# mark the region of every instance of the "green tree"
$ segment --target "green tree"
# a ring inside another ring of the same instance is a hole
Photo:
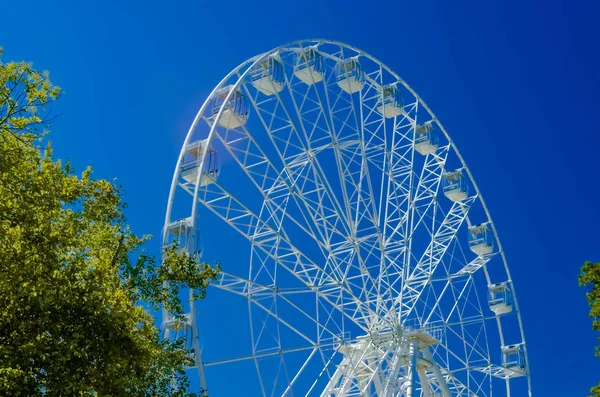
[[[582,267],[578,278],[580,287],[581,286],[589,288],[586,296],[591,309],[589,315],[593,319],[592,324],[592,328],[597,331],[600,331],[600,262],[594,263],[587,261]],[[596,386],[592,387],[590,391],[593,393],[591,397],[600,397],[600,383]],[[595,349],[595,353],[596,357],[600,357],[600,344]],[[598,341],[600,341],[600,337],[598,337]]]
[[[183,370],[190,360],[179,343],[162,341],[152,315],[140,305],[142,301],[155,310],[161,304],[177,316],[183,316],[183,305],[177,296],[180,288],[191,287],[202,297],[210,280],[216,279],[219,268],[200,263],[172,247],[164,251],[163,267],[141,249],[149,237],[133,234],[123,214],[124,205],[119,187],[106,180],[94,179],[89,168],[77,176],[69,164],[54,159],[47,135],[52,118],[47,106],[61,95],[61,89],[50,82],[48,72],[41,73],[25,62],[4,62],[0,62],[0,396],[190,396],[189,385]]]

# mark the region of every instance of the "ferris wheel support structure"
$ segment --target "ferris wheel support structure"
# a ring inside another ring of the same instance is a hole
[[[198,209],[200,204],[248,239],[251,245],[250,274],[247,278],[224,271],[214,287],[247,298],[250,311],[254,307],[305,340],[311,353],[280,394],[290,396],[304,371],[328,345],[336,348],[319,375],[329,378],[323,387],[317,378],[308,391],[322,390],[321,395],[433,396],[437,392],[444,397],[460,395],[491,395],[493,377],[506,380],[506,395],[510,395],[511,378],[526,376],[526,391],[532,397],[525,341],[515,290],[495,226],[471,172],[446,130],[415,91],[394,72],[367,53],[333,40],[302,40],[268,51],[240,64],[219,83],[197,113],[184,142],[173,176],[163,231],[163,246],[173,242],[172,234],[182,241],[187,253],[200,259]],[[440,321],[453,319],[470,298],[473,276],[482,273],[487,283],[508,296],[490,306],[516,316],[520,343],[506,346],[501,315],[494,316],[503,363],[496,364],[488,357],[485,365],[471,365],[467,352],[469,348],[483,356],[490,346],[486,335],[484,348],[464,330],[469,321],[479,321],[485,334],[489,318],[481,315],[475,320],[461,319],[461,330]],[[258,352],[259,338],[250,324],[253,355],[209,362],[203,360],[192,290],[187,323],[181,327],[163,309],[163,331],[166,337],[188,338],[202,390],[208,389],[204,367],[253,359],[263,395],[278,393],[275,385],[269,394],[261,373],[261,361],[271,354]],[[334,312],[354,326],[351,338],[340,337],[335,343],[321,343],[322,333],[335,337],[328,324],[307,311],[273,280],[267,283],[260,281],[269,265],[293,275],[317,301],[328,306],[330,322]],[[210,165],[215,152],[213,141],[222,145],[248,179],[248,186],[260,191],[265,202],[257,212],[217,181],[220,170]],[[457,234],[466,227],[474,237],[475,226],[488,233],[492,243],[468,244],[478,256],[451,270],[445,261],[456,256]],[[279,307],[271,308],[252,296],[258,293],[284,303],[317,325],[317,339],[307,335],[298,325],[281,317]],[[313,239],[325,262],[316,261],[314,253],[297,248],[284,226],[290,222]],[[179,189],[191,195],[190,216],[185,218],[185,231],[175,230],[172,212]],[[443,185],[451,178],[468,183],[474,192],[443,190],[453,202],[446,210],[437,202]],[[434,126],[442,133],[444,142],[432,149],[417,142],[417,130]],[[267,136],[253,136],[246,127],[249,110],[237,111],[241,97],[254,112]],[[487,265],[498,253],[508,278],[494,285]],[[474,225],[468,215],[473,204],[481,207],[487,223]],[[193,178],[182,176],[192,145],[196,148]],[[401,88],[413,97],[414,103],[404,106],[394,97]],[[330,160],[337,167],[339,181],[334,183],[323,153],[331,153]],[[447,346],[454,333],[462,340],[464,355]],[[335,65],[340,91],[333,91],[328,65]],[[295,72],[275,81],[277,65]],[[460,163],[460,168],[450,172],[446,168],[450,154]],[[430,242],[420,251],[416,239],[427,232]],[[415,170],[417,152],[426,151],[420,170]],[[373,271],[372,259],[377,249],[381,258],[377,271]],[[279,355],[290,354],[304,349],[279,347]],[[283,147],[277,134],[288,128],[287,144]],[[367,62],[374,67],[359,76],[360,62]],[[357,126],[355,138],[348,135],[352,117]],[[206,135],[203,141],[194,141],[202,124]],[[417,124],[419,109],[423,108],[426,122]],[[321,129],[329,133],[329,138],[315,138]],[[272,146],[269,152],[261,147],[268,139]],[[468,280],[458,289],[454,284],[457,279]],[[312,190],[301,186],[311,177]],[[343,269],[346,258],[356,266]],[[303,98],[299,93],[304,83],[308,88]],[[377,155],[385,161],[373,168]],[[460,363],[461,368],[454,371],[450,362]],[[173,336],[173,332],[183,328],[189,331]],[[256,70],[263,70],[262,79],[256,79]],[[354,289],[357,282],[363,283],[362,291]],[[475,373],[482,373],[483,380],[475,380]],[[385,86],[384,75],[394,82]],[[446,271],[438,280],[439,267]],[[334,54],[320,49],[336,48]],[[373,143],[379,133],[382,143]],[[445,299],[450,296],[454,303],[450,306]],[[311,100],[316,104],[304,112]],[[273,128],[281,119],[283,127]],[[489,394],[482,384],[489,383]],[[291,215],[293,205],[299,213]],[[338,114],[348,117],[340,122]],[[331,375],[329,365],[336,365]]]

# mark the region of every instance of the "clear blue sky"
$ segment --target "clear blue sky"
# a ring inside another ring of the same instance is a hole
[[[369,52],[401,75],[425,100],[448,130],[474,175],[498,229],[518,292],[528,346],[535,396],[583,396],[600,378],[600,359],[593,359],[595,336],[591,330],[584,290],[577,287],[577,271],[584,260],[600,260],[598,199],[600,170],[597,159],[600,139],[596,120],[600,107],[599,3],[591,1],[504,1],[500,2],[362,1],[331,2],[308,0],[295,3],[246,1],[84,1],[28,1],[26,6],[15,0],[1,1],[0,43],[4,48],[4,61],[27,59],[41,69],[50,69],[53,80],[67,91],[54,109],[61,115],[54,125],[52,139],[58,157],[68,157],[79,171],[91,164],[97,177],[116,178],[126,189],[129,221],[139,233],[160,234],[171,177],[184,135],[203,99],[226,73],[247,58],[287,42],[303,38],[321,37],[342,41]]]

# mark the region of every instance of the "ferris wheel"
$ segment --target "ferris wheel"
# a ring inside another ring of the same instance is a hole
[[[305,39],[250,58],[228,74],[207,97],[188,131],[174,173],[163,232],[163,245],[177,241],[190,256],[224,260],[222,272],[199,309],[191,299],[185,321],[175,320],[163,312],[163,334],[168,339],[182,338],[196,365],[189,370],[199,388],[208,391],[211,397],[228,395],[261,396],[402,396],[411,397],[532,396],[525,342],[515,291],[497,233],[474,179],[444,127],[414,90],[395,73],[367,53],[339,42]],[[218,235],[220,252],[208,240]]]

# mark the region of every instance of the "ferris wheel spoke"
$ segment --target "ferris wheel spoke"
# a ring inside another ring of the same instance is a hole
[[[273,357],[279,356],[292,353],[315,350],[318,350],[322,348],[331,348],[339,342],[331,342],[315,345],[309,345],[298,347],[267,352],[258,353],[254,354],[236,357],[227,358],[223,359],[204,362],[203,366],[207,367],[221,365],[229,364],[241,361],[252,360]]]
[[[476,257],[455,273],[448,277],[454,277],[467,276],[472,274],[483,268],[494,256],[499,253],[495,252],[494,253]]]
[[[244,126],[238,130],[236,130],[216,128],[217,136],[226,148],[261,194],[265,195],[272,200],[264,201],[271,206],[276,198],[281,202],[288,200],[288,195],[281,193],[290,192],[300,176],[307,161],[296,162],[293,166],[286,166],[283,171],[279,171],[271,162],[268,157],[260,146]],[[282,163],[287,164],[284,159]],[[302,228],[306,231],[306,226]],[[297,223],[299,222],[292,218]]]
[[[387,150],[388,144],[388,134],[385,118],[375,110],[377,104],[381,97],[381,70],[374,76],[379,79],[378,84],[370,78],[366,89],[360,92],[360,130],[362,141],[363,165],[368,183],[368,196],[372,197],[371,204],[373,209],[371,217],[376,231],[377,243],[369,247],[365,262],[371,255],[379,263],[376,274],[377,284],[378,310],[391,313],[392,324],[396,324],[395,306],[391,303],[398,292],[394,287],[394,281],[400,278],[402,271],[402,261],[394,257],[393,239],[388,236],[390,226],[393,222],[393,216],[389,211],[390,205],[401,211],[404,203],[408,202],[405,192],[390,187],[398,185],[398,180],[403,178],[395,160],[395,156],[400,149],[410,151],[412,147],[412,140],[402,133],[402,122],[409,119],[405,114],[397,118],[393,128],[391,142],[392,150]],[[381,174],[380,180],[379,201],[377,202],[374,190],[369,173],[369,164],[373,164]],[[397,135],[406,140],[404,145],[395,145]],[[402,161],[407,158],[401,154]]]
[[[320,189],[316,190],[321,193],[317,199],[319,202],[324,199],[332,203],[332,207],[337,209],[338,214],[344,221],[343,227],[345,232],[341,237],[346,237],[352,233],[352,219],[351,214],[348,208],[340,203],[329,182],[320,160],[322,156],[314,150],[325,143],[328,149],[332,148],[333,142],[327,121],[324,108],[315,85],[306,86],[304,91],[299,88],[304,85],[298,82],[293,84],[286,78],[286,83],[290,92],[291,100],[300,128],[303,132],[310,152],[311,166],[313,166],[315,177],[315,185]],[[306,98],[311,94],[317,98],[309,100]],[[321,125],[325,122],[325,126]]]
[[[322,370],[319,373],[310,386],[310,387],[306,393],[306,396],[313,395],[313,392],[317,389],[320,379],[329,379],[329,381],[333,378],[332,369],[331,367],[334,365],[334,360],[338,353],[337,349],[330,356],[326,356],[323,351],[324,350],[319,350],[319,355],[321,359],[323,366]]]
[[[408,318],[412,311],[424,288],[429,281],[441,259],[452,241],[453,241],[460,226],[465,219],[469,210],[476,197],[471,197],[461,202],[454,202],[451,208],[446,215],[433,235],[431,240],[427,248],[413,269],[402,288],[402,293],[396,303],[401,306],[401,313],[404,318]]]
[[[331,251],[328,255],[327,259],[325,263],[324,271],[331,270],[332,274],[338,274],[337,280],[342,280],[347,276],[344,274],[342,274],[342,270],[338,268],[340,259],[335,257],[335,251]],[[322,242],[316,237],[313,234],[312,236],[319,246],[323,255],[327,255],[326,250],[330,247],[325,247]],[[269,212],[273,217],[277,218],[274,211],[271,209]],[[265,203],[266,205],[268,202],[268,196],[266,196]],[[283,217],[279,217],[279,223],[280,225]],[[261,234],[261,230],[257,230],[257,234]],[[360,306],[357,306],[357,311],[360,311]],[[364,318],[364,314],[360,317]],[[303,226],[298,224],[301,228]],[[266,208],[263,206],[263,210]],[[307,232],[307,234],[311,234]]]
[[[449,336],[461,341],[460,342],[463,352],[461,353],[450,349],[445,346],[439,346],[446,351],[453,360],[458,362],[462,365],[459,367],[448,365],[448,370],[455,372],[461,368],[465,368],[468,369],[483,364],[488,364],[490,361],[489,353],[479,346],[477,340],[474,342],[466,339],[464,333],[463,327],[460,325],[455,326],[460,329],[459,331],[455,330],[454,327],[446,327],[445,330],[451,333]]]
[[[302,116],[302,112],[306,111],[303,107],[309,105],[314,107],[309,110],[311,112],[317,112],[316,121],[312,123],[312,129],[309,136],[309,141],[314,140],[316,131],[322,131],[327,133],[327,139],[331,140],[330,134],[336,137],[335,129],[331,117],[328,121],[325,116],[327,110],[332,111],[327,107],[329,104],[328,100],[324,101],[316,89],[314,91],[316,98],[314,101],[307,101],[302,95],[306,96],[306,93],[299,93],[292,89],[292,93],[300,97],[302,99],[294,101],[294,104],[299,103],[302,107],[298,108],[298,114]],[[342,183],[341,187],[343,194],[345,205],[348,222],[351,230],[357,230],[352,217],[352,213],[351,206],[349,205],[344,183]],[[336,253],[341,251],[339,248],[344,247],[346,240],[356,240],[353,237],[357,232],[348,232],[340,237],[344,238],[340,242],[338,247],[332,249],[331,259],[335,260]],[[345,168],[339,164],[340,153],[336,139],[332,146],[338,160],[338,171]],[[340,268],[342,263],[338,259],[336,267]],[[356,257],[359,262],[361,262],[360,253]],[[347,288],[353,288],[351,283],[347,283]],[[325,98],[327,98],[327,88],[325,88]],[[341,270],[342,273],[347,274],[349,272]],[[338,101],[341,94],[341,89],[338,95]],[[352,142],[359,142],[355,139],[351,139]],[[308,87],[307,93],[313,88]],[[319,126],[321,122],[325,126]],[[375,281],[369,276],[372,282]],[[305,119],[301,116],[301,120]],[[343,123],[347,123],[346,119]],[[364,293],[364,289],[360,293]],[[316,158],[320,157],[317,154]],[[350,270],[350,265],[347,269]]]
[[[391,140],[391,148],[387,169],[384,173],[387,177],[387,182],[385,198],[384,223],[385,237],[383,253],[383,259],[380,266],[390,274],[388,291],[391,300],[398,296],[397,290],[401,287],[399,282],[406,271],[409,228],[409,220],[413,173],[413,140],[412,136],[413,126],[411,122],[403,124],[408,118],[403,117],[395,123]],[[391,316],[397,317],[396,309],[393,304]]]
[[[440,310],[440,305],[445,302],[446,296],[451,290],[454,295],[455,289],[454,285],[457,283],[465,282],[465,288],[469,282],[473,282],[473,276],[476,271],[484,266],[495,254],[491,254],[491,255],[479,256],[474,259],[463,267],[459,272],[445,275],[431,280],[430,283],[431,288],[436,285],[443,284],[443,286],[438,296],[437,295],[433,306],[423,310],[430,313],[422,318],[426,318],[423,324],[429,324],[434,316],[435,314],[440,319],[447,323],[450,322],[450,318],[456,307],[458,301],[456,296],[454,296],[454,301],[448,314],[444,316]],[[473,290],[477,297],[476,296],[477,302],[481,305],[477,290]]]
[[[322,348],[327,344],[322,341],[317,344],[311,342],[310,346],[295,345],[299,347],[284,349],[283,346],[284,340],[281,339],[281,335],[278,330],[277,338],[277,344],[271,349],[266,349],[257,350],[260,340],[260,336],[256,337],[252,332],[254,361],[258,376],[261,380],[262,389],[264,394],[272,396],[277,395],[277,389],[285,387],[289,389],[302,373],[305,367],[314,355],[316,350]],[[288,358],[294,356],[292,362],[295,362],[308,351],[310,352],[303,365],[295,371],[296,375],[291,379]],[[277,369],[278,370],[274,371],[272,359],[276,359]],[[259,331],[262,333],[265,326]],[[276,313],[280,311],[276,308]],[[277,307],[276,301],[274,306]],[[263,381],[263,377],[267,378]]]
[[[384,171],[387,175],[387,182],[385,198],[385,237],[386,249],[393,250],[402,250],[406,240],[408,232],[406,222],[408,218],[410,188],[410,180],[413,173],[412,166],[412,133],[411,126],[402,126],[399,121],[395,126],[391,144],[393,148],[390,152],[387,169]]]
[[[452,370],[452,372],[455,376],[455,378],[462,373],[466,373],[467,380],[463,381],[459,380],[458,382],[462,384],[462,390],[471,390],[469,396],[480,396],[482,397],[490,395],[484,389],[485,384],[491,382],[491,376],[483,371],[481,371],[481,367],[466,367],[464,368],[457,368]],[[463,384],[467,382],[467,385]]]
[[[278,295],[272,295],[275,299],[274,303],[281,309],[282,305],[285,310],[276,312],[279,316],[305,329],[306,325],[314,324],[315,328],[315,332],[310,332],[311,336],[319,342],[324,339],[339,339],[344,330],[343,320],[340,316],[340,308],[344,308],[339,304],[342,300],[337,288],[321,286],[320,291],[327,294],[332,289],[338,294],[330,297],[333,305],[328,302],[321,303],[318,295],[311,290],[307,298],[306,292],[301,295],[297,293],[298,288],[294,288],[291,294],[279,294],[279,290],[276,286],[274,289]],[[309,298],[313,296],[315,297],[318,308],[320,303],[326,310],[326,316],[319,315],[321,311],[317,310],[316,316],[308,314],[301,306]],[[354,312],[354,317],[358,314]],[[287,292],[283,289],[282,293]]]
[[[331,244],[331,236],[335,235],[339,236],[338,240],[331,245],[332,247],[330,256],[328,257],[328,261],[332,260],[339,273],[346,275],[348,274],[349,267],[344,271],[341,266],[343,262],[337,259],[337,253],[340,252],[345,253],[344,243],[352,234],[348,229],[350,223],[351,226],[351,221],[346,220],[346,227],[344,233],[336,233],[335,229],[329,233],[329,241]],[[331,187],[327,184],[321,182],[323,174],[324,174],[322,168],[319,164],[319,156],[317,155],[312,157],[313,161],[310,164],[314,166],[315,174],[315,185],[325,187],[320,189],[314,189],[320,196],[313,202],[320,208],[326,197],[332,197],[328,194],[331,190]],[[317,106],[318,113],[317,120],[323,120],[324,111],[322,101],[312,103]],[[318,127],[318,123],[313,123],[311,134],[311,137]],[[321,218],[325,219],[332,216],[330,215],[325,215],[322,210],[317,212],[321,214]],[[298,114],[301,116],[301,112],[305,109],[298,109],[297,104],[296,106],[297,101],[293,101],[295,105]],[[320,130],[328,130],[329,127],[325,128],[320,128]],[[300,100],[300,103],[304,104],[305,100]],[[306,203],[310,203],[310,199],[304,202]],[[346,206],[346,213],[348,213],[348,206]],[[295,90],[290,87],[293,94]],[[338,202],[334,198],[332,202]],[[302,125],[303,130],[307,129]],[[314,208],[314,205],[310,207]]]
[[[245,127],[236,130],[216,128],[217,136],[254,185],[265,197],[265,203],[269,208],[270,219],[276,221],[279,226],[274,229],[279,229],[284,216],[275,216],[279,213],[285,214],[284,208],[290,195],[281,194],[281,188],[289,192],[300,174],[303,163],[297,163],[293,169],[287,168],[291,175],[285,172],[282,174],[275,168],[259,145],[248,132]],[[287,217],[291,219],[318,243],[321,241],[302,224],[288,214]]]
[[[465,323],[457,322],[452,325],[444,325],[445,341],[442,345],[438,345],[434,355],[442,359],[445,352],[446,358],[442,361],[447,368],[453,372],[459,371],[462,367],[467,369],[471,367],[489,363],[491,359],[490,358],[484,331],[485,329],[485,319],[480,318],[475,321],[472,320]],[[454,343],[454,348],[449,348],[449,342]],[[486,346],[482,346],[482,342],[486,342]]]
[[[332,274],[338,274],[338,280],[346,280],[347,274],[342,274],[343,270],[339,269],[339,262],[344,258],[337,258],[335,250],[331,250],[325,262],[324,272],[331,270]],[[373,318],[373,316],[368,314],[363,307],[363,305],[356,305],[356,309],[352,312],[352,316],[355,320],[359,320],[367,318]],[[341,295],[338,298],[332,297],[340,307],[345,307],[340,301]],[[328,248],[330,247],[323,247],[322,242],[318,241],[317,242],[321,248],[322,253],[325,255],[324,249]],[[256,234],[260,235],[263,231],[258,228]],[[274,211],[269,211],[272,217],[276,217]],[[274,276],[270,281],[276,282]],[[315,281],[316,286],[322,283]],[[280,225],[282,220],[279,216],[279,223]],[[265,204],[268,202],[266,197]],[[263,205],[263,211],[265,208]],[[358,297],[362,299],[362,296]]]
[[[398,204],[401,200],[396,195],[392,196],[390,187],[394,178],[391,154],[387,149],[388,145],[388,135],[384,117],[378,117],[375,107],[381,95],[375,85],[369,84],[367,90],[360,93],[360,102],[361,132],[363,137],[370,134],[371,138],[364,146],[371,147],[383,146],[384,150],[380,153],[381,163],[373,162],[381,172],[378,210],[377,217],[378,230],[379,274],[377,288],[380,294],[387,297],[381,301],[382,310],[392,312],[391,317],[394,321],[397,317],[394,305],[389,304],[398,293],[394,288],[394,281],[400,277],[402,270],[402,262],[392,257],[394,251],[390,244],[388,236],[390,223],[389,212],[389,205],[399,208]],[[383,133],[383,141],[373,145],[369,142],[379,135],[381,129]],[[395,127],[392,139],[392,147],[396,136]],[[380,121],[369,121],[373,118]],[[381,70],[377,77],[381,78]]]
[[[323,331],[327,332],[331,338],[338,337],[337,333],[329,329],[328,325],[320,322],[300,307],[293,301],[293,297],[307,294],[314,295],[314,288],[280,288],[276,286],[266,286],[250,280],[245,279],[229,273],[221,272],[217,280],[210,285],[219,289],[243,296],[259,307],[263,309],[279,321],[281,314],[275,313],[265,307],[261,300],[267,300],[273,298],[280,299],[286,303],[289,307],[294,309],[294,320],[301,321],[295,316],[299,314],[304,321],[308,321],[314,323]],[[314,341],[307,336],[297,330],[282,319],[282,323],[308,341],[314,344]]]
[[[451,291],[456,287],[452,284],[458,280],[449,278],[444,284],[440,292],[436,297],[435,302],[433,306],[424,310],[425,311],[429,311],[429,315],[422,317],[426,319],[423,322],[424,325],[432,323],[432,318],[435,314],[437,318],[433,321],[438,321],[446,318],[443,313],[440,307],[441,304],[445,303],[444,299],[446,295],[447,291]],[[431,282],[431,285],[435,285],[440,283]],[[467,282],[465,285],[469,282],[467,278]]]
[[[422,226],[424,221],[429,214],[430,217],[437,204],[437,198],[443,175],[445,163],[449,153],[450,144],[439,147],[435,152],[426,155],[423,166],[418,176],[413,174],[416,178],[414,190],[414,194],[411,198],[410,207],[410,211],[406,212],[402,221],[397,223],[392,233],[398,233],[401,226],[406,226],[407,230],[407,234],[406,238],[410,243],[416,231]],[[411,254],[411,245],[409,242],[408,252]],[[408,222],[409,214],[411,218],[410,226]]]
[[[314,356],[319,350],[318,348],[313,348],[315,349],[312,349],[309,355],[300,368],[297,372],[293,379],[289,382],[285,390],[283,391],[282,396],[292,395],[293,397],[293,388],[295,384],[296,384],[298,380],[303,374],[306,367],[313,358]]]
[[[289,374],[283,354],[279,355],[279,363],[277,371],[275,376],[276,377],[269,379],[273,381],[273,388],[270,394],[272,396],[274,396],[275,390],[279,382],[283,381],[285,385],[290,383],[290,379]],[[280,312],[278,302],[276,298],[273,301],[275,309],[276,323],[276,337],[278,342],[277,346],[281,351],[283,343],[281,332],[281,325],[284,324],[290,329],[295,330],[291,327],[286,322],[282,320],[279,314]],[[255,340],[253,344],[253,353],[256,353],[256,349],[259,341]],[[255,364],[258,370],[260,371],[260,366],[257,359],[255,359]],[[263,323],[263,328],[267,324]],[[259,376],[261,376],[260,372]]]
[[[426,220],[429,216],[433,218],[435,227],[436,210],[438,209],[437,196],[442,179],[446,160],[449,152],[449,145],[440,147],[435,153],[427,154],[423,166],[419,175],[416,179],[416,186],[414,195],[411,199],[410,205],[410,210],[406,214],[401,225],[406,225],[407,229],[406,241],[408,241],[408,245],[405,249],[406,256],[403,262],[406,268],[406,277],[410,276],[411,261],[413,257],[418,268],[420,263],[419,258],[414,257],[413,240],[419,229],[425,228],[432,237],[435,234],[433,228],[429,229]]]
[[[353,245],[357,266],[361,279],[364,300],[371,304],[375,304],[375,312],[383,312],[382,302],[384,303],[377,279],[385,276],[377,272],[373,274],[367,265],[369,258],[373,253],[376,245],[381,252],[383,238],[379,226],[378,212],[374,193],[369,172],[369,166],[370,158],[374,158],[383,154],[385,150],[373,150],[367,155],[365,145],[369,143],[371,138],[365,137],[365,130],[358,128],[359,118],[356,113],[357,106],[354,102],[354,97],[340,89],[334,90],[327,78],[324,82],[324,89],[323,98],[319,101],[325,104],[329,115],[328,127],[334,140],[333,148],[340,178],[342,194],[346,203],[346,208],[351,214],[353,233],[348,237]],[[362,114],[362,99],[358,106]],[[378,263],[381,257],[377,255],[375,259]],[[366,249],[361,248],[366,245]]]
[[[309,287],[315,287],[315,292],[323,299],[333,304],[337,298],[341,301],[335,307],[343,307],[342,314],[363,329],[363,325],[356,318],[351,316],[352,309],[362,313],[362,318],[372,318],[380,315],[360,303],[360,299],[351,291],[334,279],[319,266],[299,250],[288,240],[286,236],[258,217],[226,191],[216,182],[203,187],[198,196],[198,201],[250,241],[255,246],[278,263],[284,269]],[[262,231],[258,234],[254,231],[258,229]]]
[[[446,316],[446,321],[450,322],[453,315],[456,313],[459,319],[462,320],[464,316],[465,311],[468,301],[464,297],[468,295],[472,287],[473,287],[472,278],[468,278],[464,284],[462,288],[451,288],[453,300],[453,304],[451,308]],[[483,317],[483,313],[481,312],[480,308],[474,308],[477,310],[476,315]]]
[[[421,201],[428,203],[432,201],[432,199],[438,196],[439,188],[440,187],[446,161],[449,153],[450,144],[441,146],[433,153],[427,155],[419,177],[414,201],[417,203]]]
[[[253,108],[257,114],[263,127],[267,133],[276,152],[286,172],[292,174],[292,169],[298,168],[299,163],[306,167],[312,160],[306,145],[297,130],[292,119],[279,95],[275,95],[259,104],[255,99],[250,100]],[[323,224],[325,232],[332,228],[335,230],[335,225],[341,220],[334,206],[327,207],[323,201],[319,201],[320,206],[318,214],[321,215],[320,223],[316,222],[314,218],[312,224],[316,225]],[[302,209],[300,202],[305,204],[308,200],[303,191],[311,189],[292,189],[292,197],[297,201],[298,207]],[[305,185],[308,179],[306,173],[299,172],[298,176]],[[331,236],[323,236],[321,228],[316,228],[317,230],[314,234],[319,234],[321,238],[325,238],[329,241]],[[265,102],[272,102],[269,109],[264,109]],[[323,184],[315,181],[315,187]],[[290,148],[296,148],[290,155]],[[311,222],[307,222],[308,227],[312,227]],[[289,144],[295,142],[294,146]],[[246,92],[250,93],[246,87]],[[273,125],[277,121],[277,126]],[[345,224],[340,222],[342,226]]]
[[[362,104],[361,111],[361,123],[366,152],[379,145],[372,145],[370,141],[383,134],[383,150],[380,154],[381,162],[370,160],[381,172],[381,181],[379,205],[378,222],[384,221],[380,230],[379,290],[382,295],[387,295],[387,300],[391,302],[398,293],[395,286],[403,271],[404,239],[402,235],[397,233],[405,225],[410,189],[409,182],[412,172],[412,137],[410,133],[413,123],[406,112],[397,117],[389,139],[385,119],[376,110],[377,105],[381,99],[381,88],[384,84],[381,80],[381,70],[368,78],[367,90],[361,93]],[[396,312],[393,304],[385,310]],[[391,149],[387,151],[388,143],[390,141]],[[392,313],[391,318],[397,318],[396,314]],[[414,106],[409,106],[409,111],[413,110]]]
[[[418,319],[424,324],[429,324],[433,315],[436,320],[445,318],[443,312],[454,304],[446,299],[445,293],[453,288],[447,289],[449,279],[452,286],[456,283],[463,282],[465,278],[456,279],[448,278],[445,283],[440,282],[441,277],[436,277],[437,282],[431,281],[434,280],[433,276],[425,287],[424,290],[414,311]],[[455,238],[451,243],[445,255],[442,259],[434,275],[443,273],[447,276],[449,273],[448,262],[461,261],[461,257],[455,251],[463,253],[458,241]]]
[[[449,153],[449,145],[440,147],[436,152],[427,155],[422,169],[416,181],[416,187],[414,197],[411,203],[411,208],[413,212],[413,222],[409,231],[408,238],[411,241],[415,232],[422,224],[429,213],[430,215],[432,211],[437,205],[437,199],[443,175],[445,163]]]
[[[277,101],[275,105],[271,105],[272,111],[263,110],[255,100],[250,101],[264,128],[267,132],[284,167],[285,173],[290,174],[296,173],[295,180],[289,186],[300,186],[296,189],[293,189],[290,195],[302,217],[304,222],[297,222],[287,211],[286,216],[290,218],[310,236],[318,245],[324,257],[328,257],[328,245],[335,234],[342,236],[347,235],[347,231],[337,229],[338,225],[344,225],[334,208],[328,208],[324,195],[325,189],[317,187],[322,186],[322,182],[318,180],[319,176],[312,171],[314,179],[309,177],[310,169],[304,171],[311,160],[310,156],[306,155],[307,151],[306,147],[301,143],[300,152],[286,158],[288,146],[283,147],[283,153],[273,139],[278,139],[282,142],[290,141],[293,135],[296,142],[301,140],[293,123],[279,96],[273,96],[272,101]],[[272,129],[274,119],[282,121],[288,128],[278,127],[275,133]],[[305,189],[318,195],[317,200],[312,200],[304,194]],[[268,191],[276,191],[281,197],[280,189],[275,186]],[[271,198],[270,193],[265,196]],[[314,185],[318,189],[313,189]],[[332,270],[336,270],[334,265]],[[306,182],[310,183],[308,187]]]
[[[322,98],[315,84],[309,85],[303,93],[299,88],[302,83],[297,83],[291,86],[292,100],[297,110],[303,130],[308,131],[308,141],[312,146],[316,142],[326,141],[331,147],[335,154],[338,143],[338,137],[332,124],[331,116],[326,108],[328,104]],[[353,233],[353,219],[352,212],[347,203],[345,187],[342,183],[341,187],[345,205],[339,206],[344,212],[349,234]],[[358,137],[354,137],[351,141],[356,142]],[[314,98],[308,99],[311,93]],[[322,84],[327,84],[325,79]]]

